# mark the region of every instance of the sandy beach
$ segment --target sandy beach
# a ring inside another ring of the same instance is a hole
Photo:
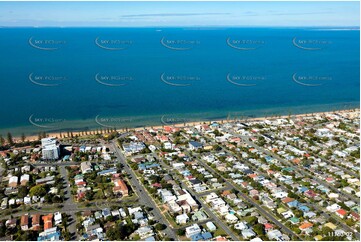
[[[320,112],[308,113],[289,115],[285,115],[266,117],[258,117],[241,119],[237,119],[239,121],[248,121],[246,122],[255,121],[270,120],[274,119],[283,118],[290,118],[288,117],[295,118],[308,117],[318,115],[324,115],[336,113],[342,114],[360,109],[348,109],[346,110],[330,111],[324,112]],[[153,129],[161,129],[165,126],[179,127],[179,128],[199,125],[212,122],[208,120],[206,121],[198,121],[181,123],[175,124],[152,126],[147,126],[135,128],[130,128],[127,130],[133,130],[137,131]],[[67,132],[51,132],[46,134],[49,137],[55,137],[60,138],[60,136],[67,139]],[[77,137],[85,136],[89,136],[89,133],[96,131],[95,129],[88,131],[88,135],[84,135],[85,131],[73,131],[73,136],[79,136]],[[219,119],[221,120],[212,120],[222,123],[232,122],[236,119]],[[31,136],[27,136],[25,140],[32,141],[38,140],[38,135]],[[22,137],[14,137],[14,142],[20,142]],[[123,132],[127,129],[117,129],[118,132]]]

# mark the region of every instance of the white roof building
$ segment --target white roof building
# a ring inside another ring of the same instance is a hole
[[[49,138],[45,138],[41,139],[42,148],[43,147],[50,145],[56,145],[57,141],[57,139],[52,137],[47,137]]]
[[[244,230],[248,228],[247,224],[244,222],[240,222],[234,225],[234,227],[235,229],[240,230]]]
[[[241,231],[242,235],[242,237],[246,239],[256,236],[256,233],[251,229],[246,229]]]
[[[206,223],[206,225],[209,231],[211,231],[211,232],[216,230],[217,229],[213,222],[210,221]]]
[[[16,176],[11,176],[9,180],[9,186],[16,187],[18,182],[18,177]]]
[[[267,237],[271,240],[275,240],[280,241],[280,240],[282,237],[282,233],[278,230],[272,230],[268,232],[267,233]]]
[[[57,225],[61,223],[62,221],[62,216],[60,212],[58,212],[54,213],[55,226],[56,225]]]
[[[59,144],[56,138],[49,137],[51,138],[44,138],[41,140],[42,146],[42,158],[45,160],[55,160],[59,158],[60,154],[60,149]]]
[[[198,224],[193,224],[193,225],[186,228],[186,237],[189,238],[194,235],[197,234],[198,234],[202,231],[201,230]]]
[[[28,174],[23,174],[20,179],[20,183],[27,182],[29,181],[30,177]]]
[[[81,168],[82,174],[84,174],[92,171],[93,170],[90,162],[88,161],[86,162],[82,162],[81,164]]]
[[[186,224],[189,219],[188,215],[184,213],[185,214],[183,214],[176,216],[176,223],[179,224]]]
[[[24,204],[31,204],[31,199],[28,195],[27,197],[24,197]]]
[[[239,220],[238,219],[234,214],[227,214],[225,217],[226,221],[229,223],[235,223]]]

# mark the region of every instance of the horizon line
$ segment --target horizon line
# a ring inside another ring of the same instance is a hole
[[[32,26],[28,25],[20,26],[6,26],[0,25],[0,28],[101,28],[156,28],[354,28],[360,30],[360,26],[357,25],[353,26],[326,25],[312,26],[307,25],[303,26],[293,25],[286,26],[272,25],[195,25],[191,26],[187,25],[184,26],[180,25],[158,26],[159,25],[149,26],[101,26],[103,25],[95,26]]]

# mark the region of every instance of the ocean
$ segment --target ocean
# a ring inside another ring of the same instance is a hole
[[[32,135],[41,132],[52,132],[72,130],[84,130],[114,127],[119,128],[169,124],[203,120],[279,115],[358,108],[360,104],[360,33],[358,29],[305,28],[193,28],[0,28],[0,84],[1,102],[0,135],[7,133]]]

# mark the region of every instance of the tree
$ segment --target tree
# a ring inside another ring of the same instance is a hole
[[[5,221],[0,221],[0,236],[3,237],[5,236],[6,232]]]
[[[51,197],[50,193],[47,193],[44,197],[45,202],[48,203],[53,203],[52,200],[52,195]]]
[[[21,141],[24,143],[26,139],[26,137],[24,133],[22,133],[21,137]]]
[[[17,231],[19,232],[14,235],[15,236],[14,240],[21,241],[33,241],[37,239],[37,235],[36,231]]]
[[[246,217],[246,221],[251,225],[255,225],[258,220],[258,218],[254,216],[251,216],[247,218]]]
[[[52,197],[52,202],[55,203],[61,203],[62,201],[62,200],[59,196],[56,196]]]
[[[7,142],[11,145],[15,144],[14,143],[12,135],[9,131],[7,134]]]
[[[67,231],[63,232],[63,236],[65,240],[66,241],[70,241],[71,240],[71,236],[70,232],[66,230]]]
[[[5,140],[1,134],[0,136],[0,146],[3,146],[5,142]]]
[[[181,229],[177,230],[177,235],[180,236],[184,236],[185,234],[185,230],[184,229]]]
[[[26,186],[20,186],[18,189],[18,197],[21,198],[26,197],[28,193],[28,190]]]
[[[45,187],[42,185],[37,185],[33,187],[29,190],[31,191],[29,192],[31,196],[43,196],[47,193]]]
[[[93,199],[94,193],[93,191],[87,191],[85,195],[85,198],[89,201]]]
[[[158,231],[164,230],[166,227],[166,225],[159,223],[155,225],[155,229]]]
[[[109,240],[117,240],[118,234],[115,228],[109,228],[108,230],[107,228],[106,235]]]
[[[264,227],[262,224],[257,224],[253,226],[253,230],[259,235],[263,235],[265,234],[264,230],[263,226]]]

